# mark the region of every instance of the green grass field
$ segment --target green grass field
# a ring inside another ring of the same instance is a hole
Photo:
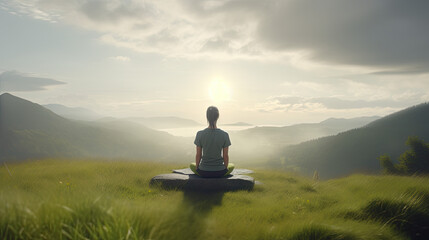
[[[17,164],[9,164],[10,176],[3,164],[0,168],[0,239],[271,239],[429,239],[429,177],[372,176],[356,175],[345,178],[316,182],[311,179],[279,171],[255,169],[254,178],[262,183],[253,190],[221,193],[197,193],[165,190],[149,187],[149,181],[153,176],[186,166],[141,162],[84,160],[80,161],[44,160]]]

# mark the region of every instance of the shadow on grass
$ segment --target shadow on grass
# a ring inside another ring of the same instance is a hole
[[[192,191],[184,191],[183,200],[175,212],[172,213],[170,217],[161,224],[153,237],[155,239],[198,239],[203,238],[202,234],[206,233],[206,218],[215,206],[221,206],[224,192]]]

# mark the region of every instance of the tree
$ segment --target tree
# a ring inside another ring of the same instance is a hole
[[[429,144],[427,144],[422,140],[417,137],[409,137],[407,141],[406,140],[406,145],[410,147],[410,149],[403,153],[399,158],[399,164],[393,164],[389,156],[383,155],[378,158],[383,169],[383,172],[387,174],[405,174],[409,175],[417,173],[422,174],[429,173]]]
[[[384,175],[385,174],[399,174],[400,172],[394,165],[389,156],[387,155],[383,155],[378,158],[382,167]]]
[[[406,143],[411,149],[408,150],[400,156],[399,160],[399,164],[398,168],[402,170],[407,174],[422,173],[429,173],[429,145],[422,140],[417,137],[409,137]]]

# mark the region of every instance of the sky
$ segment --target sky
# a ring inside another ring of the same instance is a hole
[[[40,104],[60,104],[71,107],[85,107],[105,116],[132,117],[177,116],[205,123],[205,109],[211,105],[219,106],[221,123],[245,122],[262,125],[288,125],[303,122],[318,122],[331,117],[348,118],[363,116],[382,116],[429,100],[429,1],[423,0],[404,1],[400,0],[327,0],[323,1],[309,0],[165,0],[161,1],[125,0],[0,0],[0,93],[7,92]]]

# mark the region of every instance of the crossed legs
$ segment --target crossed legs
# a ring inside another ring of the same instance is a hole
[[[208,171],[203,171],[197,168],[195,163],[191,163],[190,165],[190,169],[196,174],[203,177],[220,177],[229,175],[234,170],[235,166],[233,163],[229,163],[227,169],[226,173],[223,172],[226,170],[212,172]]]

